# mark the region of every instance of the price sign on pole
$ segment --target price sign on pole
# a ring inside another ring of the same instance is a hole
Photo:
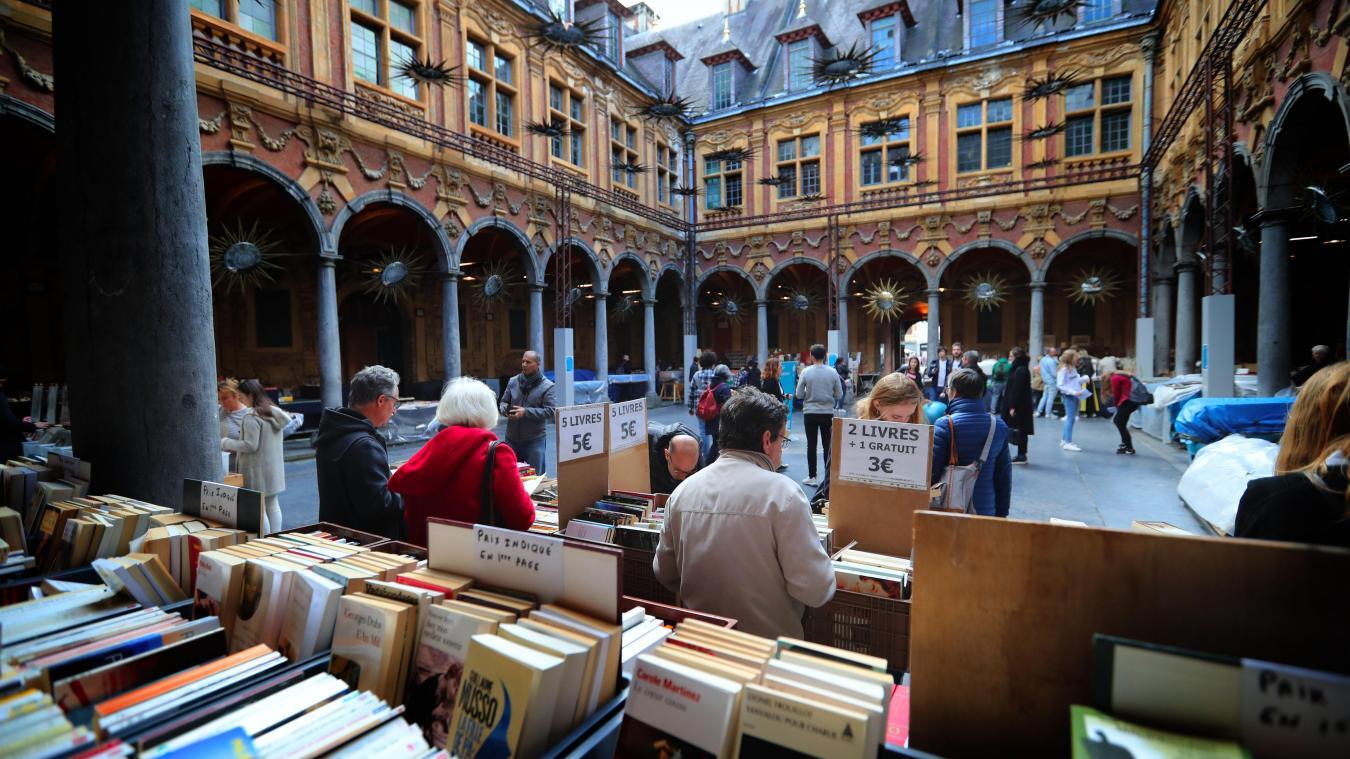
[[[839,480],[916,490],[927,490],[929,483],[931,448],[931,436],[928,426],[911,424],[853,419],[844,419],[842,425],[841,451],[839,469]]]
[[[557,458],[560,463],[605,453],[605,440],[606,424],[604,403],[557,408],[558,442]]]
[[[620,403],[610,404],[609,416],[610,452],[613,453],[636,446],[645,440],[646,430],[646,398],[642,398]]]

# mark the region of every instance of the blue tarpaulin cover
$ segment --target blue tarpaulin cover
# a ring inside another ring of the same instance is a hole
[[[1231,434],[1241,434],[1251,436],[1278,435],[1284,430],[1286,419],[1294,398],[1290,397],[1256,398],[1195,398],[1187,401],[1175,419],[1174,425],[1177,432],[1200,442],[1213,442]]]

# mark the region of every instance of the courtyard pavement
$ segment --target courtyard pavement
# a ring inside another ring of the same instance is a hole
[[[1114,454],[1119,441],[1115,427],[1106,419],[1079,419],[1075,428],[1075,440],[1084,450],[1078,453],[1062,451],[1058,445],[1063,423],[1053,418],[1038,419],[1028,452],[1029,464],[1013,466],[1012,518],[1046,521],[1053,517],[1081,521],[1090,525],[1129,529],[1133,520],[1160,520],[1197,534],[1206,533],[1199,520],[1177,499],[1176,485],[1188,462],[1186,451],[1162,443],[1136,430],[1132,432],[1138,455],[1128,456]],[[286,528],[318,521],[318,504],[315,463],[312,457],[286,462],[287,491],[280,496]],[[806,449],[801,413],[793,414],[792,438],[784,454],[788,477],[799,483],[807,476]],[[649,420],[667,423],[678,421],[697,429],[696,421],[683,406],[664,405],[649,411]],[[391,461],[407,460],[418,449],[416,444],[390,447]],[[307,441],[287,441],[287,458],[297,458],[309,450]],[[547,454],[550,471],[556,461],[551,439]],[[500,438],[506,432],[504,423],[495,430]],[[803,488],[810,495],[815,488]]]

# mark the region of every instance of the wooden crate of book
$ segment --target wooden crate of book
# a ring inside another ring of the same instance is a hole
[[[694,619],[730,629],[736,626],[737,620],[658,602],[629,595],[624,595],[621,599],[620,609],[625,612],[637,606],[641,606],[650,614],[667,623],[673,625],[688,619]]]
[[[908,660],[911,601],[894,599],[837,589],[834,598],[821,607],[807,610],[804,620],[805,640],[847,650],[885,658],[893,672],[903,673],[907,669]]]
[[[428,557],[427,548],[402,541],[392,540],[385,540],[368,546],[371,550],[384,552],[392,554],[411,556],[420,561],[425,561]]]
[[[357,530],[333,523],[321,521],[276,532],[270,535],[293,533],[312,533],[316,531],[322,531],[362,546],[371,546],[378,543],[390,540],[383,536]]]
[[[668,590],[656,579],[653,568],[654,551],[650,551],[631,547],[622,547],[623,555],[623,572],[622,585],[625,595],[674,607],[678,606],[676,594]]]

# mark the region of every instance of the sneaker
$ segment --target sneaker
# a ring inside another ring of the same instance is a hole
[[[1064,450],[1074,452],[1080,452],[1083,450],[1078,446],[1071,442],[1066,443],[1062,443],[1061,446]]]
[[[1116,449],[1115,454],[1122,455],[1133,452],[1125,446],[1121,445]]]
[[[1028,462],[1027,458],[1023,456],[1019,456],[1011,458],[1011,463],[1016,464],[1027,464]]]
[[[1132,448],[1128,448],[1123,452],[1129,455],[1136,455],[1136,450]]]
[[[814,477],[809,477],[802,480],[802,483],[807,486],[814,487],[819,485],[819,481]]]

